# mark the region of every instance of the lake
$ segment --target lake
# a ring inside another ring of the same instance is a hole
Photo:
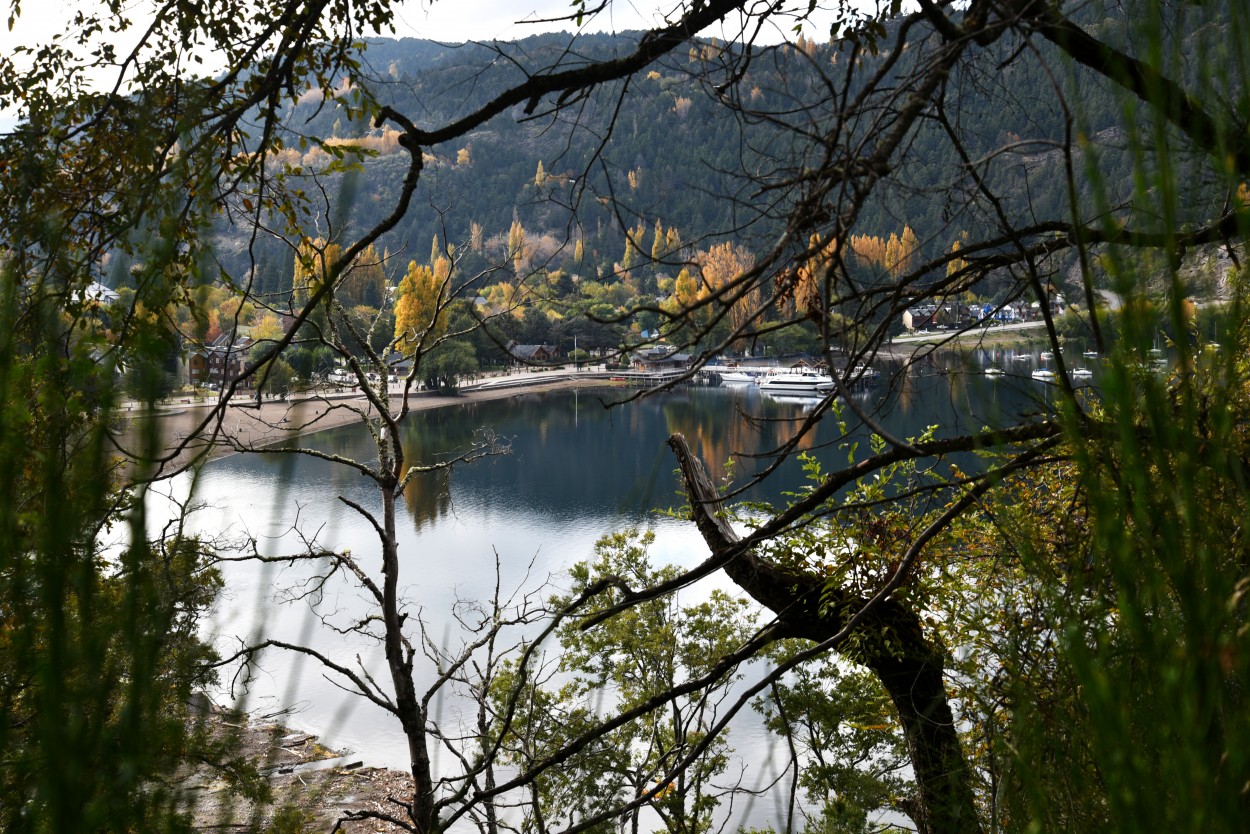
[[[452,615],[454,600],[489,600],[498,579],[505,592],[561,587],[568,566],[591,557],[598,537],[631,526],[655,530],[652,562],[692,566],[708,553],[694,526],[655,513],[681,503],[673,457],[664,440],[681,431],[717,478],[725,476],[730,458],[739,483],[768,462],[766,453],[794,435],[811,404],[770,399],[750,387],[689,387],[605,409],[629,393],[620,389],[553,392],[417,413],[407,420],[404,442],[410,461],[433,462],[470,445],[482,427],[509,441],[510,453],[459,466],[448,476],[423,477],[407,490],[400,522],[401,586],[423,619],[428,637],[441,646],[458,646],[463,638]],[[237,455],[208,464],[197,484],[195,528],[206,534],[251,537],[268,556],[298,551],[306,540],[325,548],[350,549],[367,568],[376,568],[379,548],[369,525],[338,496],[371,507],[379,503],[368,479],[339,464],[292,455]],[[1011,416],[1044,410],[1049,388],[1028,378],[1031,365],[1008,354],[935,354],[898,377],[883,365],[883,382],[855,400],[860,408],[880,414],[889,431],[912,437],[936,423],[944,434],[973,430]],[[222,651],[258,635],[307,644],[349,664],[355,658],[379,678],[385,674],[377,646],[326,629],[318,617],[344,626],[368,607],[358,589],[337,578],[310,598],[305,568],[244,563],[227,566],[227,588],[214,619],[215,636]],[[257,716],[291,710],[288,722],[361,754],[368,764],[407,769],[407,748],[390,716],[359,698],[350,697],[301,657],[270,651],[254,674],[244,706]],[[753,750],[750,786],[772,779],[785,762],[769,760],[755,714],[748,714],[729,737],[740,753]],[[374,454],[365,428],[356,426],[305,437],[305,444],[338,455],[368,460]],[[845,464],[848,454],[835,421],[826,417],[800,446],[830,468]],[[789,461],[764,485],[747,492],[748,499],[776,501],[803,482],[797,462]],[[464,704],[451,697],[436,700],[435,718],[453,721]],[[704,597],[713,586],[734,590],[719,574],[685,592],[686,598]],[[1012,376],[994,379],[980,373],[989,364],[1003,365]]]

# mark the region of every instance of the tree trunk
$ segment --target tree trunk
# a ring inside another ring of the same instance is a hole
[[[874,672],[894,703],[907,742],[919,795],[914,820],[922,834],[976,834],[982,829],[975,808],[969,767],[961,748],[943,679],[943,653],[925,638],[918,614],[891,597],[882,600],[860,626],[854,658]],[[840,631],[850,616],[867,604],[864,597],[826,587],[824,578],[798,570],[779,567],[748,551],[732,557],[724,566],[725,573],[742,589],[777,616],[783,636],[822,642]],[[695,521],[714,557],[728,553],[741,541],[725,519],[717,516],[721,501],[713,482],[680,433],[668,440],[678,459]]]
[[[389,485],[382,488],[384,539],[382,543],[383,597],[382,615],[384,623],[385,654],[394,691],[397,711],[410,750],[410,768],[413,779],[413,794],[409,810],[412,821],[418,832],[430,832],[435,830],[433,785],[426,739],[424,715],[417,697],[412,675],[412,658],[406,652],[402,637],[403,621],[398,604],[398,554],[395,512],[395,488]]]

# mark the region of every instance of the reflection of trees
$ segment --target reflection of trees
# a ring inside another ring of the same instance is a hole
[[[418,467],[432,465],[470,446],[475,439],[473,410],[465,407],[439,409],[415,415],[405,423],[402,438],[405,460]],[[417,531],[442,519],[451,509],[451,468],[441,468],[433,471],[416,474],[409,480],[403,492],[404,500]]]
[[[809,450],[814,442],[815,432],[799,434],[805,416],[801,404],[762,399],[747,401],[736,397],[729,401],[711,397],[673,397],[665,401],[664,410],[668,434],[681,433],[698,452],[713,478],[720,482],[727,476],[731,458],[739,469],[752,473],[760,467],[742,460],[764,455],[797,438],[796,450]]]
[[[448,513],[451,503],[451,469],[441,469],[416,475],[409,481],[404,490],[404,498],[416,530],[419,531],[428,524],[432,524],[440,520]]]

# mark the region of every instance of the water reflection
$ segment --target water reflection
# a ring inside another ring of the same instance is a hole
[[[655,529],[654,562],[690,566],[707,556],[703,542],[691,525],[654,515],[654,510],[680,504],[674,463],[664,441],[673,432],[682,432],[718,478],[732,473],[741,484],[770,463],[765,454],[794,438],[811,404],[774,400],[748,388],[686,389],[609,408],[628,393],[617,390],[543,393],[413,414],[404,427],[402,445],[410,463],[434,464],[473,447],[483,426],[511,443],[511,453],[413,479],[405,492],[400,544],[405,597],[434,640],[449,640],[455,625],[450,609],[454,599],[487,599],[494,589],[496,559],[502,588],[532,588],[591,555],[598,536],[632,525]],[[214,462],[205,471],[199,496],[215,508],[200,519],[201,528],[217,532],[246,524],[268,554],[289,552],[300,544],[289,529],[297,517],[325,548],[350,549],[362,564],[377,564],[378,543],[367,523],[338,500],[341,495],[369,509],[380,501],[369,481],[348,469],[322,460],[251,454]],[[936,423],[945,434],[974,429],[1045,407],[1045,391],[1026,377],[988,382],[972,358],[939,355],[916,370],[880,367],[893,381],[866,394],[861,406],[882,414],[891,433],[912,438]],[[267,635],[296,642],[323,641],[329,654],[355,658],[374,675],[382,675],[381,656],[371,644],[321,629],[318,617],[356,618],[368,600],[347,582],[328,588],[314,611],[274,602],[273,590],[300,582],[295,574],[275,575],[245,565],[229,569],[230,592],[219,610],[220,637],[228,641],[263,627]],[[328,742],[367,752],[371,763],[404,766],[408,750],[384,713],[342,693],[317,671],[289,658],[268,655],[254,693],[267,704],[300,706],[296,723],[327,736]],[[346,457],[371,460],[377,455],[364,427],[349,427],[306,438],[308,445]],[[846,464],[848,452],[836,422],[826,417],[800,443],[828,469]],[[792,459],[743,498],[778,502],[802,484],[802,468]],[[698,594],[729,583],[718,575],[688,592]],[[750,743],[735,742],[744,753],[750,754]],[[357,710],[348,721],[344,709]]]

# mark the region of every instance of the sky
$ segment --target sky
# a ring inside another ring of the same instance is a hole
[[[410,0],[396,3],[395,36],[400,37],[421,37],[450,42],[473,40],[512,40],[545,31],[560,30],[572,31],[573,23],[538,23],[567,14],[574,8],[569,0]],[[0,24],[0,48],[9,53],[13,45],[37,43],[66,30],[74,8],[96,5],[89,0],[27,0],[13,30],[7,32]],[[614,0],[606,10],[592,20],[589,31],[622,31],[648,28],[663,22],[663,12],[676,10],[681,0]],[[151,0],[132,0],[130,6],[138,17],[143,6],[151,4]],[[776,31],[764,34],[771,42],[780,39],[785,33]],[[0,4],[9,8],[13,0]]]
[[[569,0],[409,0],[395,3],[394,37],[417,37],[455,43],[470,40],[513,40],[546,31],[573,31],[572,21],[558,23],[539,22],[566,15],[574,8]],[[46,42],[55,35],[67,31],[75,9],[99,5],[93,0],[26,0],[22,5],[22,13],[10,31],[0,21],[0,54],[11,56],[16,45],[31,46]],[[680,6],[681,0],[613,0],[607,9],[591,21],[586,31],[623,31],[649,28],[663,23],[663,11],[672,11]],[[780,27],[762,33],[763,42],[777,42],[792,34]],[[153,6],[153,0],[129,0],[135,19],[141,19],[144,6]],[[0,109],[0,130],[10,129],[15,121],[13,111]],[[732,40],[733,32],[705,31],[703,35]],[[14,0],[0,0],[6,18]],[[823,40],[816,27],[809,27],[808,36]],[[24,61],[14,57],[20,68]]]

